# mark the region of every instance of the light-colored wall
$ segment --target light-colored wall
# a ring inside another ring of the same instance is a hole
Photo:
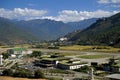
[[[83,66],[84,66],[89,64],[82,64],[78,65],[74,65],[70,66],[70,69],[77,69]]]

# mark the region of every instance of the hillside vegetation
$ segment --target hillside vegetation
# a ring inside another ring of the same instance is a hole
[[[8,19],[0,18],[0,43],[5,43],[9,44],[16,43],[23,43],[27,41],[36,40],[35,36],[34,38],[33,35],[26,31],[21,29],[14,24],[9,20]]]
[[[45,19],[37,19],[25,21],[26,20],[19,21],[15,20],[11,20],[0,17],[0,43],[5,43],[9,44],[30,42],[42,41],[47,40],[45,41],[54,40],[68,33],[78,29],[82,29],[84,28],[80,25],[82,25],[86,23],[86,27],[87,27],[93,23],[96,21],[93,19],[85,20],[85,23],[84,21],[75,23],[77,25],[69,25],[69,23],[64,23],[61,21],[57,21]],[[70,23],[73,24],[74,24],[74,22]],[[90,24],[87,24],[88,23]]]
[[[81,31],[75,35],[70,38],[69,41],[72,41],[76,43],[76,44],[85,45],[107,45],[116,47],[120,47],[120,13],[116,13],[118,14],[112,16],[108,18],[103,18],[98,20],[93,24],[89,27]]]

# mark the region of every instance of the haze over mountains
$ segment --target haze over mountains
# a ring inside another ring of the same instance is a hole
[[[68,36],[69,41],[72,41],[77,44],[88,45],[105,45],[120,46],[120,13],[118,13],[110,17],[106,18],[95,19],[95,18],[90,19],[78,22],[74,22],[64,23],[61,21],[57,21],[45,19],[36,19],[27,21],[21,20],[23,21],[12,20],[6,19],[1,17],[0,20],[0,33],[1,39],[0,37],[0,42],[5,43],[22,43],[32,41],[41,41],[45,40],[49,41],[50,40],[54,40],[62,36],[66,35],[67,38]]]
[[[12,21],[4,18],[0,18],[0,42],[3,43],[21,43],[25,41],[23,40],[32,40],[30,39],[36,40],[35,37],[31,36],[33,35],[31,34],[30,33],[25,31],[26,30],[22,30],[22,29],[17,27]]]
[[[78,33],[71,33],[71,36],[69,33],[69,41],[73,41],[74,42],[77,44],[86,45],[109,45],[117,47],[120,47],[120,13],[118,13],[108,18],[103,18],[99,19],[89,27],[81,31],[78,31]],[[72,35],[73,34],[75,35]]]
[[[21,20],[23,21],[11,20],[0,17],[0,33],[1,39],[0,37],[0,42],[5,43],[21,43],[31,41],[35,41],[52,40],[56,39],[61,36],[63,36],[68,33],[79,29],[83,29],[89,26],[97,20],[98,19],[90,19],[78,22],[74,22],[64,23],[61,21],[57,21],[45,19],[36,19],[27,21]]]

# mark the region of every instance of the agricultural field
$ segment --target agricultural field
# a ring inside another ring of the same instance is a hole
[[[59,48],[62,50],[87,50],[92,48],[92,46],[81,46],[77,45],[73,45],[71,46],[64,46]]]
[[[103,54],[101,55],[88,55],[78,56],[78,58],[89,59],[94,59],[107,58],[112,57],[112,55]]]
[[[83,46],[77,45],[74,45],[70,46],[63,46],[59,48],[62,50],[67,50],[80,51],[87,51],[100,52],[107,52],[116,53],[120,53],[120,48],[115,48],[108,46]]]

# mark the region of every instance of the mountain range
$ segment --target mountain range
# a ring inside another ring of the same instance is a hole
[[[35,37],[28,32],[26,32],[26,31],[21,29],[21,28],[16,27],[15,23],[14,25],[12,21],[4,18],[0,18],[0,43],[6,43],[7,44],[12,43],[10,44],[15,43],[21,43],[25,42],[26,39],[27,41],[32,39],[35,40]]]
[[[63,36],[68,33],[76,30],[80,29],[80,30],[85,28],[89,26],[94,23],[97,19],[90,19],[82,21],[76,22],[63,23],[62,21],[57,21],[45,19],[37,19],[25,21],[25,20],[18,21],[16,20],[12,20],[0,17],[0,43],[14,44],[15,42],[15,44],[19,43],[23,43],[31,41],[39,41],[48,40],[46,41],[57,39],[58,37]]]
[[[82,30],[78,30],[77,33],[74,32],[67,35],[65,35],[70,37],[68,37],[70,42],[71,41],[72,41],[77,44],[84,45],[108,45],[118,47],[120,47],[120,13],[118,13],[112,16],[107,18],[103,18],[99,19],[89,27],[85,28],[87,29]]]

